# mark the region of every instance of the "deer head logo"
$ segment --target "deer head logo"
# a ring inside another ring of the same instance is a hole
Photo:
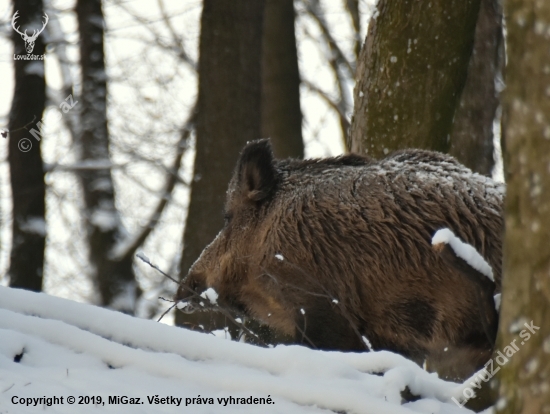
[[[17,26],[16,28],[16,20],[19,16],[18,15],[18,11],[16,11],[12,19],[12,26],[15,31],[20,34],[25,43],[25,47],[28,54],[32,53],[35,45],[35,42],[39,34],[43,31],[49,20],[48,15],[44,13],[45,20],[41,29],[37,31],[38,30],[33,30],[33,34],[31,36],[27,35],[27,29],[25,32],[21,32]]]

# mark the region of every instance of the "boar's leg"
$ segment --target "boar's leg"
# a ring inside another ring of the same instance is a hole
[[[341,305],[333,305],[330,301],[325,298],[316,298],[305,306],[296,311],[296,342],[318,349],[327,350],[360,351],[364,351],[368,349],[361,337],[358,328],[349,315],[336,307]]]
[[[466,345],[460,346],[451,346],[447,345],[431,352],[426,359],[426,369],[431,372],[437,372],[440,378],[450,381],[461,382],[465,380],[478,370],[480,370],[491,357],[492,353],[492,349],[485,347],[485,348]]]
[[[476,286],[475,291],[477,307],[480,322],[482,326],[489,344],[494,347],[498,326],[498,314],[496,310],[494,301],[495,283],[471,266],[461,258],[457,256],[452,248],[447,244],[439,244],[436,248],[441,258],[453,269],[457,271],[464,277],[472,282]]]

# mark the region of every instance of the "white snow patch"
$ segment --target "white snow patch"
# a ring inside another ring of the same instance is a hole
[[[500,411],[504,410],[507,406],[507,402],[505,397],[501,397],[497,402],[495,405],[495,408]]]
[[[200,296],[205,299],[208,299],[211,304],[217,304],[217,300],[218,296],[217,292],[212,288],[208,288],[208,289],[203,292],[202,292]],[[202,301],[201,304],[202,306]]]
[[[528,376],[529,376],[537,370],[539,366],[539,360],[536,358],[532,358],[525,366],[525,370]]]
[[[111,169],[116,166],[108,159],[92,159],[88,160],[85,160],[69,165],[63,167],[67,169],[78,170],[100,170]]]
[[[43,218],[39,217],[30,217],[24,222],[20,223],[19,228],[24,232],[28,233],[35,234],[45,237],[47,233],[46,232],[46,224]]]
[[[131,311],[135,309],[136,303],[136,283],[132,281],[133,282],[126,283],[120,293],[115,296],[110,306],[111,309],[122,311]]]
[[[501,293],[497,293],[499,294],[495,294],[494,297],[495,307],[498,313],[500,311],[501,299]]]
[[[150,263],[150,259],[142,252],[141,251],[137,253],[136,256],[146,263]]]
[[[100,191],[111,191],[113,187],[112,184],[112,180],[107,178],[103,178],[95,180],[91,183],[90,188],[91,190]]]
[[[42,77],[44,77],[44,62],[42,61],[33,61],[25,66],[24,72],[28,75],[36,75]]]
[[[215,337],[223,339],[230,340],[232,339],[230,332],[226,329],[219,329],[211,332]]]
[[[432,239],[432,245],[442,244],[449,244],[457,256],[463,259],[472,267],[487,277],[494,282],[494,278],[492,269],[490,266],[474,247],[468,244],[463,242],[448,228],[437,230]]]
[[[366,336],[362,336],[362,339],[363,341],[366,345],[369,350],[369,351],[373,351],[373,348],[370,342]]]
[[[523,316],[518,319],[512,322],[509,326],[509,332],[513,334],[517,334],[518,333],[523,329],[525,324],[529,322],[529,320],[525,317]]]
[[[279,260],[279,261],[283,261],[284,259],[283,255],[279,254],[275,254],[275,258]]]
[[[91,223],[96,226],[102,229],[100,230],[106,232],[115,229],[117,225],[117,217],[115,212],[111,210],[107,210],[99,208],[92,213],[91,218]]]
[[[35,413],[37,409],[13,404],[12,397],[75,396],[101,396],[105,402],[111,394],[140,398],[145,403],[139,406],[109,405],[109,412],[125,414],[136,413],[213,413],[234,414],[248,412],[302,414],[336,412],[391,414],[437,413],[442,414],[473,413],[465,408],[459,409],[450,398],[460,399],[465,385],[443,381],[402,356],[385,351],[357,353],[325,352],[298,346],[279,345],[274,348],[263,348],[232,341],[220,340],[213,336],[134,317],[114,311],[23,290],[0,287],[0,405],[9,411]],[[219,404],[217,397],[272,397],[275,404],[251,406]],[[146,397],[156,396],[182,398],[180,407],[150,404]],[[401,391],[406,387],[420,397],[418,401],[402,404]],[[46,410],[51,414],[75,412],[75,407],[67,405],[53,405]],[[199,396],[214,399],[214,404],[185,405],[185,398],[195,398]],[[78,405],[78,413],[96,413],[103,410],[93,405]],[[16,355],[22,355],[19,362],[13,361]]]

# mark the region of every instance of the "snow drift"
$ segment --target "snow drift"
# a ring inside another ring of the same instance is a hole
[[[220,413],[327,413],[331,412],[391,414],[412,413],[467,413],[466,408],[459,408],[450,398],[461,398],[464,385],[442,381],[434,374],[427,373],[411,361],[390,352],[350,353],[316,351],[298,346],[279,346],[270,349],[224,340],[216,337],[133,317],[101,308],[35,293],[0,286],[0,413],[155,413],[159,412]],[[413,402],[403,402],[400,392],[407,387],[421,399]],[[53,397],[58,397],[58,404],[48,405]],[[124,404],[125,401],[138,401],[137,405]],[[67,403],[70,396],[75,398],[75,404]]]

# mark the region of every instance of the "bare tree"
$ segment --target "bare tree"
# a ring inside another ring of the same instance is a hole
[[[121,258],[114,258],[112,252],[116,244],[123,236],[120,219],[115,203],[115,193],[111,171],[109,147],[109,137],[107,123],[107,77],[105,67],[103,44],[104,40],[104,21],[101,0],[78,0],[76,7],[80,37],[80,57],[82,77],[81,110],[81,133],[79,140],[81,159],[79,170],[86,208],[85,218],[88,235],[89,251],[92,274],[100,294],[100,304],[133,314],[136,299],[140,293],[132,268],[133,258],[127,255]]]
[[[45,219],[45,193],[44,172],[41,151],[42,117],[46,99],[45,93],[44,60],[14,60],[15,88],[9,119],[10,140],[9,145],[9,162],[13,205],[12,242],[9,273],[11,286],[37,291],[42,290],[45,241],[46,236]],[[47,21],[41,0],[13,0],[14,11],[12,39],[14,47],[14,55],[44,55],[45,49],[43,37],[39,36]]]
[[[157,0],[151,10],[135,7],[136,3],[118,0],[103,4],[109,28],[103,35],[112,52],[107,59],[109,100],[108,123],[108,152],[111,158],[104,163],[88,160],[84,163],[82,141],[84,121],[81,115],[83,104],[78,34],[73,28],[78,16],[75,11],[50,0],[42,0],[50,20],[38,40],[47,39],[52,73],[59,69],[61,83],[46,84],[46,129],[42,135],[41,148],[47,170],[46,202],[47,216],[48,241],[45,254],[45,289],[52,294],[104,303],[99,294],[96,266],[92,264],[89,234],[91,213],[84,199],[84,191],[88,191],[80,176],[93,174],[93,169],[111,169],[110,175],[115,189],[115,202],[118,215],[129,233],[119,238],[107,256],[113,264],[124,262],[126,270],[137,249],[141,249],[163,268],[175,273],[180,257],[179,244],[183,226],[182,213],[186,213],[188,191],[185,187],[192,182],[188,175],[190,156],[183,151],[194,146],[193,122],[188,110],[194,107],[198,53],[195,53],[202,2],[190,5]],[[336,61],[341,74],[337,82],[319,82],[307,68],[311,62],[306,59],[304,66],[309,81],[301,84],[301,91],[309,99],[324,99],[328,106],[304,123],[303,134],[316,150],[319,144],[330,154],[327,123],[333,123],[332,111],[338,106],[340,120],[347,124],[351,110],[349,99],[343,100],[337,91],[347,84],[348,96],[351,77],[349,69],[354,65],[354,41],[361,43],[361,38],[350,34],[355,26],[351,11],[358,17],[359,5],[363,11],[370,0],[335,4],[322,0],[316,3],[320,17],[311,18],[298,0],[296,4],[298,13],[299,44],[304,38],[310,47],[319,49],[320,66],[327,69]],[[141,287],[149,291],[137,304],[152,310],[162,278],[133,260]],[[54,107],[59,107],[70,94],[78,104],[60,119],[52,122],[53,116],[59,115]],[[286,10],[286,25],[276,27],[288,34],[292,28],[291,2],[274,2]],[[32,29],[26,24],[22,8],[19,13],[20,29],[30,35],[43,26],[43,14]],[[298,111],[288,109],[284,115],[292,119],[295,138],[301,133]],[[286,96],[298,108],[298,86],[292,86]],[[139,52],[119,49],[120,42],[132,41]],[[349,24],[344,36],[334,30],[342,19]],[[11,246],[5,243],[1,247],[1,258],[7,258]],[[162,296],[170,295],[169,283],[162,285]],[[7,260],[1,260],[0,273],[6,270]],[[15,32],[6,24],[5,34],[11,36]],[[269,135],[276,141],[275,134],[261,132],[258,137]],[[345,14],[337,18],[334,7]],[[302,30],[307,21],[309,33]],[[332,46],[336,54],[327,53]],[[123,87],[126,93],[117,94]]]
[[[370,24],[367,37],[357,67],[356,77],[357,81],[354,94],[355,104],[348,145],[351,151],[381,157],[393,150],[410,147],[423,148],[447,152],[450,146],[450,137],[454,113],[466,79],[467,69],[472,50],[480,0],[438,0],[428,3],[413,1],[396,2],[389,0],[380,0]]]
[[[183,240],[184,248],[180,264],[180,277],[184,277],[190,267],[207,244],[212,241],[223,225],[223,206],[228,182],[240,151],[247,141],[261,137],[261,54],[264,1],[237,0],[232,2],[205,0],[203,5],[199,53],[199,88],[196,121],[196,152],[190,202]],[[176,324],[203,325],[206,330],[223,325],[223,317],[213,320],[214,315],[207,313],[187,316],[179,312],[176,317]]]
[[[550,244],[550,177],[549,173],[550,159],[550,70],[550,33],[546,22],[550,21],[550,3],[533,0],[509,0],[504,3],[507,20],[507,66],[505,74],[506,88],[504,95],[503,129],[506,146],[505,157],[505,168],[507,183],[506,206],[506,226],[502,309],[497,349],[504,355],[493,364],[504,364],[498,373],[500,401],[496,406],[497,413],[539,413],[550,412],[550,396],[548,380],[550,373],[550,326],[548,322],[550,315],[550,256],[547,249]]]
[[[314,22],[321,34],[320,39],[322,43],[322,47],[326,48],[326,56],[327,62],[334,76],[335,95],[316,83],[307,79],[303,79],[303,84],[309,89],[317,94],[330,107],[336,112],[338,118],[343,139],[347,138],[350,124],[348,114],[353,105],[352,95],[348,90],[348,85],[355,75],[355,59],[350,60],[337,40],[333,29],[327,20],[327,16],[320,0],[302,0],[301,2],[307,14]],[[355,23],[355,18],[358,17],[358,4],[356,5],[352,1],[345,4],[352,7],[347,9],[350,13],[354,28],[360,29],[360,25]],[[359,32],[354,32],[356,40],[359,37]],[[357,12],[357,16],[353,15]],[[354,50],[358,50],[356,46]]]
[[[270,137],[276,157],[283,158],[289,157],[304,158],[304,147],[302,137],[302,114],[300,106],[300,78],[298,66],[294,22],[294,11],[293,0],[266,0],[265,9],[265,15],[270,17],[265,19],[263,33],[262,70],[262,131],[264,137]]]

